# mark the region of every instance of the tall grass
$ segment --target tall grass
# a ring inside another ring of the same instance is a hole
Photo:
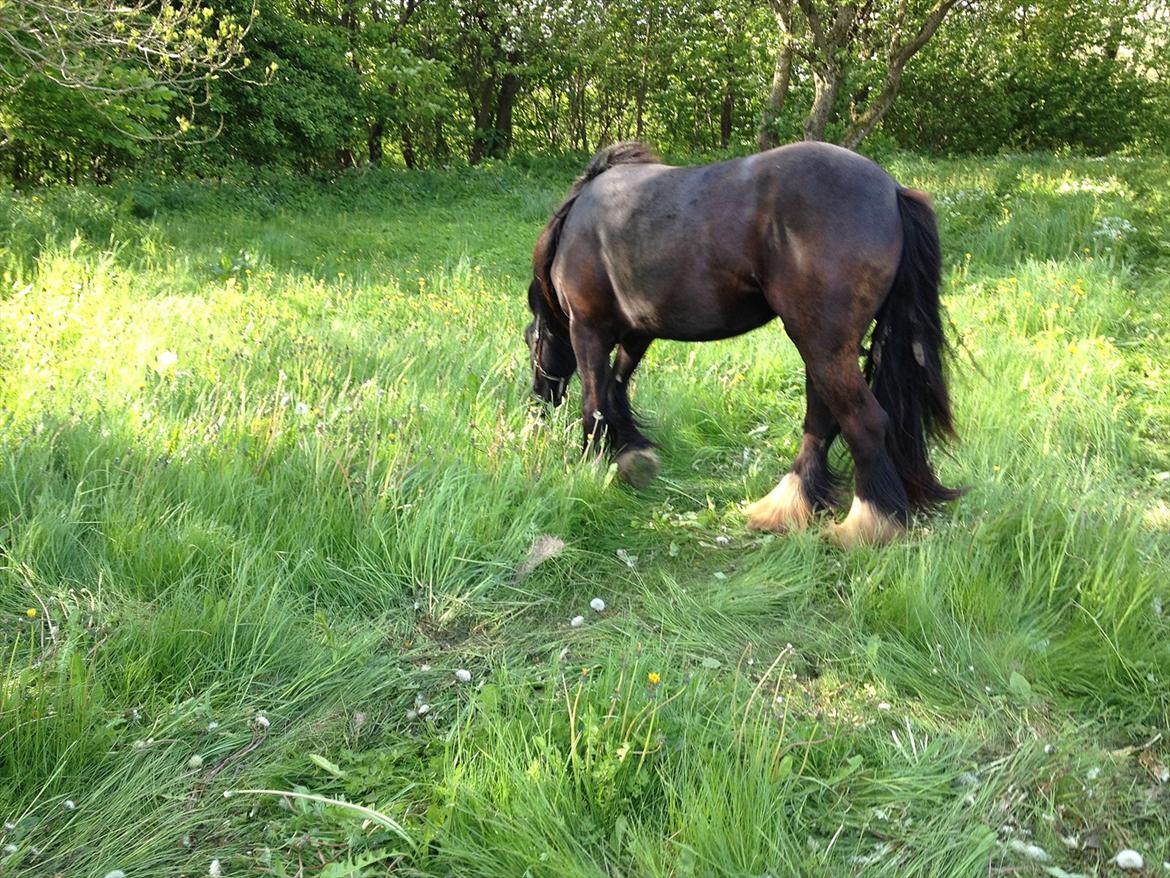
[[[642,493],[620,488],[606,464],[579,460],[575,406],[539,413],[527,401],[524,286],[534,236],[577,169],[533,162],[478,171],[358,174],[329,185],[277,180],[257,186],[124,183],[106,190],[62,190],[0,198],[5,233],[0,301],[0,765],[1,873],[17,875],[197,875],[218,859],[224,875],[946,875],[1102,873],[1122,846],[1141,850],[1153,875],[1170,856],[1170,616],[1170,516],[1169,229],[1165,159],[950,161],[896,157],[889,164],[900,180],[935,193],[949,262],[946,300],[959,344],[951,367],[963,443],[938,457],[946,481],[972,487],[965,499],[889,547],[840,554],[811,533],[779,538],[746,532],[738,506],[774,485],[795,451],[803,408],[801,362],[777,327],[710,345],[655,344],[637,382],[635,401],[662,447],[663,477]],[[516,572],[540,534],[560,536],[567,547],[524,577]],[[339,802],[371,807],[406,828],[406,839]],[[289,790],[312,798],[223,794],[242,789]]]

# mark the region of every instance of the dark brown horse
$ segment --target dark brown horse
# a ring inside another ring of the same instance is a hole
[[[927,435],[947,437],[954,433],[942,361],[945,343],[939,306],[940,246],[933,212],[924,193],[903,188],[875,163],[847,150],[819,143],[796,144],[738,159],[699,167],[667,167],[642,144],[621,143],[598,152],[548,223],[536,244],[529,302],[534,318],[525,333],[532,358],[534,394],[557,405],[574,370],[581,372],[586,447],[606,445],[618,454],[619,471],[631,484],[644,485],[657,471],[658,459],[631,415],[628,380],[654,338],[704,342],[750,331],[778,317],[805,362],[806,409],[803,440],[792,467],[772,492],[748,507],[749,527],[780,532],[807,527],[815,512],[834,504],[836,482],[826,459],[832,441],[842,433],[855,463],[855,495],[846,520],[828,533],[840,545],[887,541],[904,526],[912,509],[934,507],[959,495],[939,482],[928,460]],[[862,342],[876,320],[870,345],[863,358]]]

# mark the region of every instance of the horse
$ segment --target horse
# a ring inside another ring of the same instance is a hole
[[[705,342],[747,333],[778,318],[804,362],[806,407],[801,444],[790,468],[770,494],[746,507],[749,528],[780,533],[802,530],[838,503],[844,483],[828,464],[830,445],[841,434],[854,462],[854,497],[844,521],[827,527],[826,535],[841,547],[886,543],[905,529],[913,512],[938,508],[964,493],[939,482],[929,459],[928,439],[953,440],[955,429],[943,360],[947,347],[940,305],[941,249],[935,216],[927,194],[901,186],[876,163],[851,151],[824,143],[802,142],[736,159],[691,167],[667,166],[644,144],[624,141],[598,151],[536,240],[528,301],[533,320],[525,327],[535,397],[560,406],[573,373],[580,370],[585,450],[610,449],[624,481],[641,488],[656,476],[660,461],[629,406],[629,381],[654,339]]]

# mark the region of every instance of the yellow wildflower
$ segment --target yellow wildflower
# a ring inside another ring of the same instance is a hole
[[[661,679],[660,674],[656,672],[650,672],[647,677],[648,681],[650,685],[655,686],[659,684]]]

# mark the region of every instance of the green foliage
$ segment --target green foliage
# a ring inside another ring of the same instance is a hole
[[[992,14],[953,17],[944,36],[931,42],[908,72],[900,99],[886,122],[887,129],[906,148],[946,153],[1071,149],[1096,154],[1117,150],[1137,141],[1159,138],[1170,82],[1164,77],[1165,26],[1135,18],[1129,3],[1098,4],[1080,0],[1065,0],[1023,12],[1010,5]]]

